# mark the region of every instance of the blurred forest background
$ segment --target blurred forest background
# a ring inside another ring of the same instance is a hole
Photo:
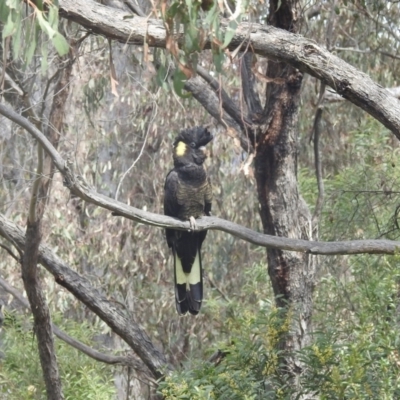
[[[110,212],[71,196],[56,172],[43,220],[43,240],[68,263],[141,325],[177,370],[157,388],[168,398],[229,399],[288,398],[292,390],[279,374],[277,339],[284,324],[275,305],[266,266],[265,250],[219,231],[210,231],[203,246],[205,301],[199,317],[178,318],[174,303],[172,259],[162,230],[114,216]],[[64,69],[70,67],[69,93],[64,105],[65,115],[58,151],[73,162],[76,172],[99,192],[140,209],[163,214],[163,181],[172,164],[172,141],[180,129],[209,124],[215,136],[207,164],[214,195],[212,214],[262,232],[254,175],[246,151],[191,97],[179,97],[173,84],[157,68],[156,61],[169,59],[164,50],[120,44],[86,32],[79,25],[60,19],[58,29],[73,44],[70,54],[60,57],[48,35],[37,32],[35,48],[23,39],[31,27],[31,10],[22,5],[20,36],[9,36],[3,31],[1,65],[2,99],[20,113],[31,106],[45,130],[50,119],[55,87]],[[312,343],[299,355],[307,367],[301,379],[303,387],[321,399],[400,399],[399,256],[361,255],[355,256],[319,256],[314,297],[314,322]],[[321,82],[305,74],[302,85],[299,120],[298,173],[301,192],[312,212],[318,196],[312,135],[316,109],[322,105],[322,126],[319,147],[324,186],[324,205],[318,221],[319,239],[325,241],[377,238],[399,239],[400,182],[399,139],[365,112],[326,89],[323,102],[318,104]],[[396,89],[400,84],[400,4],[394,1],[302,1],[301,34],[318,42],[386,88]],[[0,289],[5,308],[5,319],[1,336],[0,397],[6,399],[42,399],[45,395],[30,314],[7,291]],[[56,339],[65,399],[154,398],[155,382],[128,367],[101,364]],[[0,117],[0,212],[17,224],[25,226],[37,161],[35,140],[20,127]],[[54,322],[70,335],[101,351],[124,355],[130,350],[109,327],[64,289],[55,284],[54,277],[41,268],[41,278]],[[220,80],[228,94],[240,104],[242,97],[238,58],[223,60],[223,73],[218,75],[210,50],[202,51],[199,64]],[[10,244],[0,239],[0,278],[23,294],[20,263],[6,251]],[[250,0],[241,18],[259,23],[266,19],[268,2]],[[227,353],[225,363],[209,364],[207,359],[220,348]],[[160,8],[160,4],[139,3],[146,15]],[[265,70],[266,60],[258,56],[254,67],[261,73]],[[268,83],[258,79],[261,94]],[[110,6],[124,6],[123,2],[109,2]],[[2,24],[7,22],[3,5]],[[9,4],[21,7],[19,2],[5,1]]]

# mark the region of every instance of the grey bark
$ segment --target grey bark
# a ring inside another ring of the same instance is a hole
[[[284,30],[271,26],[265,26],[254,23],[240,23],[228,49],[235,50],[240,46],[244,49],[248,48],[255,53],[272,59],[282,61],[317,78],[334,89],[337,93],[361,108],[378,120],[400,138],[400,102],[386,90],[375,82],[368,76],[345,62],[314,41]],[[120,10],[107,7],[90,0],[59,0],[61,16],[80,24],[93,32],[121,42],[141,45],[146,41],[150,47],[158,47],[165,48],[166,34],[162,21],[137,17],[130,19],[123,19],[127,14]],[[222,22],[223,30],[227,25],[227,21]],[[206,41],[205,48],[209,47],[210,43]],[[184,40],[178,34],[177,40]]]
[[[63,331],[54,324],[52,324],[52,328],[55,335],[66,343],[87,355],[97,361],[113,365],[118,364],[130,367],[141,372],[148,372],[147,368],[138,360],[131,356],[118,356],[102,353],[72,337]],[[0,279],[0,285],[5,291],[9,293],[21,303],[25,307],[31,312],[30,304],[22,294],[17,289],[1,278]]]
[[[74,271],[56,255],[50,248],[41,243],[38,254],[39,261],[55,278],[56,282],[65,288],[110,326],[112,330],[122,338],[135,352],[149,369],[155,379],[157,379],[163,376],[165,372],[171,369],[164,356],[153,344],[143,328],[138,325],[132,318],[126,316],[124,310],[116,304],[112,303],[98,290],[92,287],[89,281]],[[25,239],[22,229],[10,221],[0,214],[0,236],[1,236],[17,245],[19,249],[24,249],[25,245]]]
[[[266,102],[262,115],[257,118],[262,122],[257,138],[255,158],[255,170],[261,219],[266,234],[308,240],[312,239],[311,213],[299,192],[297,177],[298,129],[298,117],[301,86],[303,75],[297,69],[283,61],[269,61],[266,76],[271,80],[266,87]],[[301,389],[297,378],[302,372],[301,363],[295,353],[310,344],[312,327],[313,290],[316,266],[314,257],[308,253],[295,253],[269,248],[267,252],[268,270],[278,307],[284,310],[290,325],[289,332],[280,339],[284,369],[292,379],[297,395]],[[298,28],[299,0],[288,0],[281,2],[270,0],[269,24],[295,33]],[[250,111],[257,109],[257,102],[247,100]],[[247,90],[247,96],[255,96],[254,92]]]
[[[319,242],[300,239],[295,239],[291,233],[288,237],[279,237],[260,233],[234,223],[215,217],[204,217],[196,221],[197,229],[202,230],[207,229],[220,230],[233,235],[256,245],[297,252],[326,255],[374,254],[396,254],[400,246],[400,241],[384,240],[362,240],[327,242]],[[190,230],[190,224],[170,217],[149,212],[130,206],[98,193],[86,185],[80,177],[73,174],[67,163],[54,148],[44,135],[26,119],[8,107],[0,103],[0,113],[27,130],[30,134],[42,144],[44,149],[52,158],[57,168],[63,176],[65,182],[71,193],[86,201],[111,211],[116,215],[122,216],[133,221],[162,228],[172,228],[184,230]]]
[[[47,398],[50,400],[59,400],[64,398],[62,394],[61,383],[54,348],[54,341],[50,315],[48,307],[41,288],[38,276],[37,267],[39,252],[39,246],[41,238],[40,227],[40,220],[33,222],[28,221],[24,246],[20,246],[25,250],[22,261],[22,276],[25,288],[31,307],[34,319],[34,329],[37,337],[40,361],[46,386]]]

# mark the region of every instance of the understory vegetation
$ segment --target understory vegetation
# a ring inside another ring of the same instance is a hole
[[[56,352],[65,399],[220,399],[224,400],[293,399],[308,395],[324,400],[400,399],[400,254],[390,255],[377,254],[313,256],[317,264],[310,344],[293,354],[282,345],[296,323],[296,304],[290,304],[289,310],[277,307],[268,271],[266,251],[221,231],[210,230],[202,248],[204,275],[204,302],[199,316],[179,318],[175,309],[172,257],[162,229],[137,223],[71,195],[59,172],[54,172],[42,222],[42,239],[69,267],[81,275],[128,319],[142,328],[172,368],[158,382],[134,352],[105,322],[54,280],[54,276],[39,265],[39,277],[54,324],[74,338],[106,354],[134,357],[140,368],[100,363],[56,338]],[[59,19],[55,1],[48,11],[36,10],[38,20],[15,0],[0,5],[0,26],[9,29],[1,40],[0,101],[37,124],[48,135],[56,84],[68,67],[72,71],[62,90],[69,89],[57,143],[59,153],[72,164],[76,174],[99,193],[142,210],[163,215],[163,187],[166,174],[172,168],[172,143],[178,131],[198,125],[207,126],[215,134],[206,164],[213,185],[213,215],[263,233],[253,156],[242,148],[237,134],[214,120],[184,87],[187,78],[184,67],[170,80],[178,55],[144,45],[128,45],[109,40],[71,21]],[[372,117],[346,100],[329,97],[334,94],[317,79],[304,74],[299,108],[297,173],[299,191],[313,214],[319,194],[313,147],[313,123],[318,108],[323,109],[318,149],[324,191],[322,212],[313,220],[312,237],[320,242],[371,239],[400,240],[400,148],[398,139]],[[344,2],[300,1],[304,18],[300,31],[371,77],[383,87],[396,88],[400,83],[399,41],[393,27],[400,18],[400,7],[394,2],[348,1]],[[46,399],[46,393],[31,316],[0,282],[0,301],[4,303],[5,318],[0,335],[0,399]],[[37,176],[38,144],[23,128],[0,116],[0,213],[25,230],[33,185]],[[214,46],[231,40],[232,32],[224,37],[218,27],[212,50],[205,50],[188,41],[185,49],[188,66],[199,65],[223,87],[239,108],[246,115],[240,71],[243,54]],[[0,236],[0,278],[25,296],[21,273],[21,256],[12,242]],[[251,66],[261,101],[267,99],[268,59],[255,55]],[[187,30],[205,16],[196,1],[196,13],[186,20],[182,2],[175,1],[170,23],[183,22]],[[267,15],[265,2],[250,2],[245,14],[249,21],[261,23]],[[286,362],[295,358],[300,372],[296,388]],[[316,5],[320,6],[317,16],[305,16]],[[208,19],[204,25],[209,29],[219,21]],[[318,100],[321,91],[327,96],[321,106]],[[197,41],[203,33],[196,30],[191,34]],[[24,40],[34,34],[34,45]]]
[[[315,288],[314,329],[312,344],[300,353],[305,368],[302,380],[305,389],[317,394],[322,399],[392,399],[400,396],[400,341],[398,299],[400,279],[400,256],[374,256],[370,255],[319,257],[318,281]],[[219,256],[232,251],[232,239],[226,235],[209,232],[222,243],[216,246],[211,239],[207,241],[206,260],[214,260],[215,267],[207,266],[206,273],[211,282],[218,282],[218,287],[207,287],[207,299],[201,319],[210,321],[208,331],[194,330],[188,338],[190,358],[179,358],[180,335],[171,330],[163,340],[176,346],[170,356],[181,360],[182,367],[160,384],[159,391],[167,398],[208,399],[257,399],[277,392],[277,398],[287,399],[293,390],[279,371],[280,353],[278,344],[281,337],[286,334],[289,324],[275,308],[267,270],[262,262],[256,260],[249,266],[244,266],[227,282],[228,266],[221,270],[216,265]],[[387,146],[393,146],[391,136],[372,120],[367,119],[360,128],[349,134],[348,163],[325,179],[326,201],[321,220],[320,240],[342,240],[350,237],[359,238],[398,237],[397,215],[400,169],[395,152],[387,151]],[[2,334],[1,390],[7,398],[40,399],[45,395],[31,321],[15,312],[7,312]],[[57,353],[64,379],[66,398],[113,399],[115,394],[113,376],[122,370],[100,364],[57,340]],[[117,278],[120,290],[135,292],[137,301],[153,306],[144,294],[158,290],[162,299],[161,288],[152,274],[165,274],[164,312],[170,312],[169,330],[172,322],[185,327],[191,320],[175,318],[170,290],[169,266],[164,265],[162,269],[141,275],[138,271],[128,286],[128,270]],[[70,313],[75,303],[70,296],[56,289],[55,285],[48,293],[52,305],[54,322],[75,338],[90,343],[97,331],[108,333],[108,328],[95,318],[93,327],[85,321],[88,314],[78,308],[73,312],[84,321],[78,324],[62,317],[60,310]],[[303,164],[299,173],[302,192],[310,204],[314,204],[317,196],[314,171]],[[82,245],[80,250],[94,260],[102,258],[105,265],[110,265],[118,252],[104,251],[99,255]],[[163,329],[157,316],[148,315],[145,321],[149,330],[156,334]],[[247,252],[255,259],[263,257],[263,250],[249,245]],[[153,228],[130,228],[140,230],[153,230],[163,250],[162,234]],[[217,364],[207,361],[219,349],[221,361]],[[106,279],[110,283],[112,277],[105,272],[95,279]],[[221,187],[221,191],[229,192],[229,179]],[[2,270],[13,275],[12,263]],[[72,234],[60,233],[64,241]],[[52,217],[64,218],[59,212]]]
[[[397,256],[373,256],[369,255],[320,257],[317,282],[314,294],[314,330],[312,344],[301,351],[300,358],[305,368],[302,380],[304,390],[315,394],[321,399],[392,399],[400,397],[400,341],[398,296],[400,287],[400,248]],[[224,320],[223,335],[212,349],[224,352],[221,363],[198,362],[180,370],[161,384],[160,392],[168,398],[207,399],[233,399],[290,398],[293,389],[278,367],[281,354],[278,346],[281,336],[287,333],[288,321],[282,318],[275,306],[267,272],[262,264],[256,263],[242,273],[245,278],[240,295],[226,303],[227,316]],[[320,240],[342,240],[346,238],[372,238],[387,237],[397,240],[399,235],[396,211],[399,204],[398,195],[400,191],[400,168],[390,134],[368,117],[359,128],[349,134],[348,158],[349,162],[325,179],[326,201],[321,221]],[[314,204],[317,196],[314,170],[302,166],[299,176],[302,192],[310,204]]]

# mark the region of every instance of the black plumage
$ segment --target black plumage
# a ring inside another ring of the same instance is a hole
[[[211,134],[206,128],[198,127],[181,131],[175,140],[173,153],[174,167],[167,175],[165,184],[164,211],[166,215],[178,218],[182,220],[189,220],[206,215],[210,215],[211,209],[212,191],[210,181],[203,163],[207,157],[205,147],[213,138]],[[189,312],[195,315],[199,313],[201,307],[203,296],[202,267],[200,248],[208,232],[183,231],[171,229],[166,229],[166,237],[168,245],[173,250],[174,264],[175,288],[176,307],[179,314],[185,314]]]

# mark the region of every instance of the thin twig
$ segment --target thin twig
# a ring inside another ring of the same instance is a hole
[[[317,110],[315,116],[313,128],[314,159],[318,190],[318,196],[315,208],[312,219],[314,227],[317,227],[319,218],[321,214],[323,208],[324,198],[324,184],[322,174],[322,167],[320,158],[319,147],[319,140],[321,132],[321,122],[323,110],[323,105],[325,90],[325,84],[321,83],[320,93],[317,105]]]
[[[339,254],[395,254],[400,246],[400,242],[388,240],[360,240],[336,242],[321,242],[279,237],[260,233],[226,220],[214,217],[204,217],[196,220],[197,230],[213,229],[223,231],[259,246],[277,248],[284,250],[330,255]],[[146,224],[163,228],[172,228],[180,230],[191,230],[190,223],[170,217],[149,212],[130,206],[98,193],[73,174],[66,162],[43,134],[26,119],[7,106],[0,103],[0,113],[24,128],[43,145],[44,150],[48,153],[63,176],[65,185],[69,188],[71,194],[75,195],[86,201],[111,211],[116,215],[122,216],[131,220]]]
[[[118,200],[119,191],[123,181],[128,174],[135,166],[142,156],[147,142],[148,136],[154,120],[157,114],[158,108],[156,99],[160,89],[158,89],[157,93],[154,95],[137,80],[132,77],[132,79],[136,81],[144,90],[146,90],[153,100],[154,107],[152,108],[152,112],[150,120],[148,125],[143,143],[138,156],[133,162],[129,168],[125,171],[120,180],[117,187],[115,195],[115,200]]]
[[[20,258],[7,246],[3,244],[0,243],[0,247],[7,251],[11,257],[12,257],[18,262],[20,262]]]
[[[211,287],[217,290],[225,301],[230,302],[230,300],[224,291],[220,288],[219,287],[210,276],[207,276],[207,280],[209,281]]]
[[[54,334],[60,339],[90,357],[96,360],[104,363],[113,365],[116,364],[127,365],[141,372],[149,373],[147,369],[143,364],[131,357],[109,355],[100,352],[73,338],[53,324],[52,325]],[[28,300],[23,296],[21,292],[7,282],[7,281],[0,277],[0,285],[6,292],[11,294],[16,299],[27,309],[31,312],[31,309]],[[153,380],[150,381],[154,384]]]

